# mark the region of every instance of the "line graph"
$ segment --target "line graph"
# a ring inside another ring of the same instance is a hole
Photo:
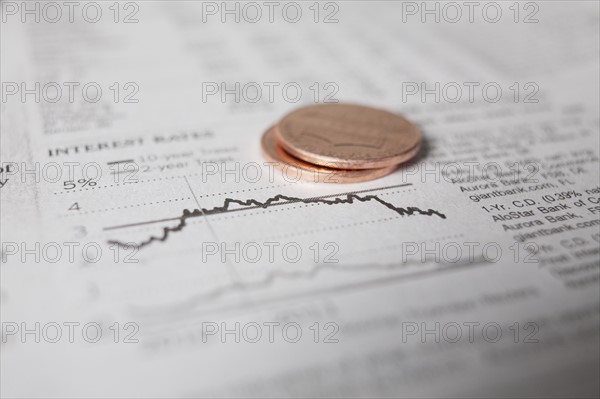
[[[210,291],[194,295],[184,300],[159,307],[133,306],[129,308],[130,315],[136,319],[143,318],[145,322],[145,329],[158,329],[149,333],[156,334],[165,328],[172,329],[175,323],[188,322],[198,317],[213,313],[220,313],[234,311],[240,311],[257,306],[290,301],[318,296],[327,296],[360,290],[370,289],[388,286],[418,279],[426,279],[454,272],[495,265],[483,257],[477,257],[471,260],[454,263],[434,263],[414,261],[379,264],[375,263],[343,265],[337,264],[316,264],[306,270],[291,271],[279,270],[272,271],[263,278],[253,282],[237,282],[217,287]],[[359,273],[377,270],[387,272],[396,272],[414,266],[429,266],[435,267],[421,269],[399,274],[390,274],[365,280],[342,283],[327,287],[320,287],[306,291],[290,292],[277,296],[271,296],[264,298],[215,306],[210,305],[216,300],[226,295],[238,292],[257,292],[269,288],[279,280],[312,280],[322,273],[330,272],[337,273]],[[208,304],[207,308],[200,306]]]
[[[223,205],[209,208],[184,209],[181,215],[176,217],[108,227],[103,230],[112,230],[146,224],[170,221],[178,221],[178,224],[172,227],[163,227],[162,234],[151,236],[147,239],[136,244],[127,243],[117,240],[108,240],[108,244],[126,247],[135,247],[140,249],[156,242],[166,242],[171,234],[182,231],[187,225],[187,220],[191,218],[204,217],[233,212],[245,211],[260,208],[265,209],[271,207],[297,203],[312,204],[316,203],[331,206],[335,205],[352,204],[359,202],[375,202],[402,216],[416,214],[424,216],[436,216],[442,219],[446,219],[445,214],[433,209],[424,210],[414,206],[404,207],[398,207],[374,194],[362,195],[364,193],[394,188],[410,186],[413,184],[408,183],[399,185],[383,187],[365,190],[333,194],[315,197],[304,198],[278,194],[263,201],[252,199],[243,200],[232,198],[225,198]],[[242,208],[232,208],[232,205],[238,205]]]

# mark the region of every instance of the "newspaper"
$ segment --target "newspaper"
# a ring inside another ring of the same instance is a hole
[[[598,396],[599,360],[600,179],[599,174],[599,7],[597,2],[395,2],[391,1],[269,2],[134,1],[130,2],[2,2],[1,36],[1,304],[2,340],[1,395],[8,397],[399,397]],[[361,184],[327,184],[301,181],[271,164],[261,155],[260,136],[287,113],[304,105],[333,102],[366,104],[401,114],[421,127],[424,143],[418,158],[386,177]]]

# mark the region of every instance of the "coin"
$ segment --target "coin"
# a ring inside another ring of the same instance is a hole
[[[275,128],[278,141],[285,150],[295,157],[310,163],[342,169],[367,169],[387,167],[409,161],[418,151],[421,140],[421,134],[419,128],[401,116],[382,110],[359,105],[341,104],[319,104],[305,107],[292,112],[283,118]]]
[[[262,136],[261,142],[263,154],[269,161],[274,162],[276,167],[284,173],[288,179],[327,183],[357,183],[372,180],[386,175],[395,170],[395,166],[383,168],[354,170],[334,169],[318,165],[311,164],[296,158],[284,151],[277,143],[275,130],[272,126]]]

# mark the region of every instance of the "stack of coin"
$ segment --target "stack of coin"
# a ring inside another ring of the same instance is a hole
[[[262,148],[264,156],[284,172],[288,178],[308,180],[314,182],[351,183],[372,180],[386,175],[395,170],[398,165],[411,159],[418,153],[421,143],[421,133],[416,126],[401,116],[382,110],[359,105],[339,104],[320,104],[300,108],[288,114],[276,125],[268,129],[262,137]]]

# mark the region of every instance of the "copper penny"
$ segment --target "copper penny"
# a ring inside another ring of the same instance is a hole
[[[354,170],[338,170],[308,163],[292,156],[285,151],[278,145],[274,127],[270,127],[263,135],[261,140],[262,150],[263,154],[267,160],[276,163],[276,167],[290,179],[326,183],[357,183],[372,180],[387,175],[395,170],[395,166],[383,168]]]
[[[387,167],[405,162],[414,156],[418,150],[421,140],[421,133],[417,126],[400,116],[383,110],[358,105],[340,104],[320,104],[301,108],[286,115],[275,128],[279,144],[291,155],[310,163],[342,169],[367,169]]]

